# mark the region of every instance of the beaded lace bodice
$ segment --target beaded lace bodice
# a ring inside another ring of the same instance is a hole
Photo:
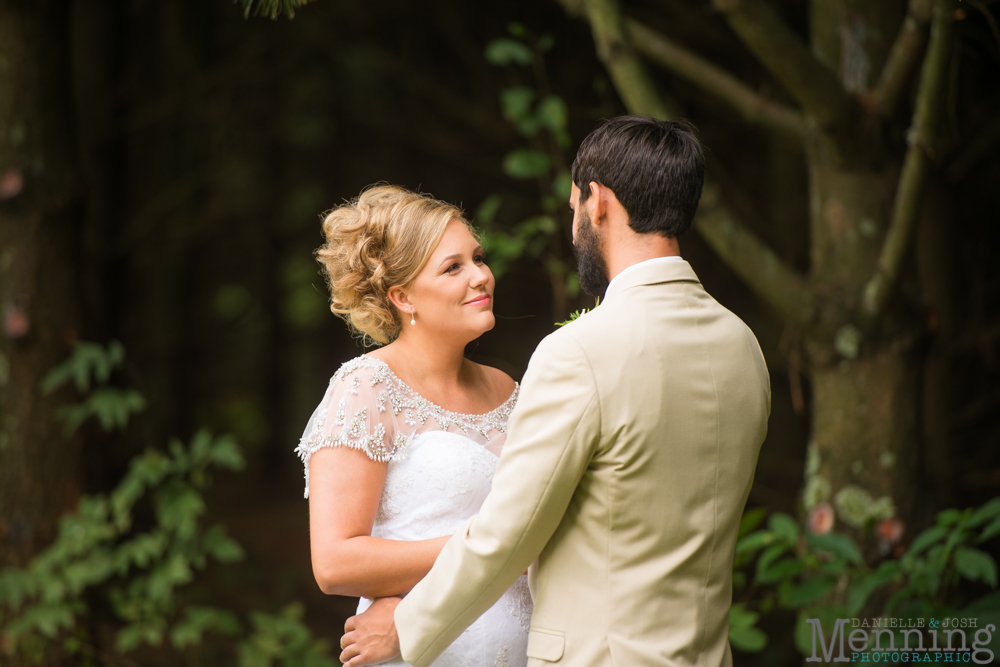
[[[309,489],[308,460],[314,452],[324,447],[347,447],[363,451],[374,460],[384,462],[403,457],[412,438],[419,433],[434,430],[459,433],[484,446],[497,456],[505,438],[506,422],[517,400],[518,386],[504,403],[488,413],[476,415],[451,412],[426,400],[397,377],[386,363],[373,357],[362,355],[342,365],[331,379],[325,396],[312,415],[296,450],[305,465],[306,497]]]
[[[387,463],[386,479],[371,535],[385,539],[418,540],[453,534],[478,512],[491,487],[494,471],[506,433],[507,420],[517,400],[518,387],[504,403],[484,415],[456,414],[427,401],[395,375],[384,361],[362,355],[344,364],[332,378],[326,394],[309,421],[296,451],[305,464],[306,498],[309,492],[309,459],[313,453],[324,447],[346,447],[361,451],[373,460]],[[524,575],[492,607],[471,626],[434,662],[435,667],[512,667],[526,664],[526,645],[532,605]],[[359,613],[371,602],[362,598]]]

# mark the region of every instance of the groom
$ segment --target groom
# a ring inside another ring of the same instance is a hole
[[[690,227],[700,198],[704,168],[701,147],[686,124],[625,115],[606,122],[584,139],[573,165],[574,239],[582,288],[603,298],[598,308],[544,338],[530,360],[489,495],[478,514],[446,544],[428,575],[404,598],[379,599],[365,614],[347,620],[341,659],[350,667],[379,663],[399,655],[417,667],[429,665],[465,628],[490,607],[527,567],[534,606],[527,651],[529,665],[599,666],[691,665],[728,667],[732,662],[728,638],[732,562],[738,527],[765,434],[770,402],[769,377],[757,340],[744,323],[705,292],[689,264],[680,258],[677,238]]]

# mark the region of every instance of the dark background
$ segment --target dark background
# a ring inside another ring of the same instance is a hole
[[[293,20],[244,19],[240,7],[224,0],[74,2],[67,32],[71,98],[70,130],[79,173],[80,232],[77,238],[79,327],[66,340],[123,341],[128,360],[117,382],[140,390],[149,404],[124,433],[109,435],[92,425],[82,435],[76,490],[99,492],[114,486],[132,456],[175,435],[186,441],[201,426],[235,434],[247,452],[248,470],[218,475],[208,497],[210,510],[249,551],[245,562],[211,575],[218,594],[243,607],[275,607],[295,599],[306,602],[309,625],[332,640],[356,601],[321,595],[311,576],[307,511],[300,463],[292,449],[338,365],[363,351],[326,305],[327,294],[312,253],[321,244],[320,214],[377,181],[404,185],[461,205],[471,217],[489,194],[503,196],[497,224],[509,226],[539,211],[538,184],[506,176],[502,158],[525,143],[500,112],[499,92],[516,81],[537,81],[531,69],[490,65],[482,56],[487,42],[506,36],[511,20],[556,39],[546,58],[548,84],[569,106],[570,161],[578,143],[600,119],[626,112],[596,55],[591,29],[554,2],[518,0],[496,3],[321,0],[298,10]],[[962,297],[960,307],[974,322],[954,354],[951,390],[955,411],[949,495],[958,507],[981,503],[1000,492],[1000,388],[997,352],[1000,339],[1000,142],[991,141],[975,159],[950,175],[935,170],[930,179],[951,196],[949,229]],[[762,133],[698,89],[663,74],[663,85],[683,103],[711,158],[723,166],[757,232],[797,269],[808,268],[806,178],[802,152]],[[789,364],[786,328],[692,231],[681,239],[682,252],[713,296],[747,322],[761,343],[771,373],[773,396],[771,419],[749,504],[797,514],[809,428],[809,385]],[[524,258],[499,280],[496,292],[497,327],[471,346],[469,355],[520,377],[532,351],[556,320],[546,271],[539,261]],[[1000,49],[987,18],[972,10],[963,18],[943,132],[971,140],[1000,113]],[[663,12],[672,2],[634,2],[638,15],[673,17],[662,28],[695,37],[701,53],[753,82],[765,76],[705,2]],[[804,29],[808,14],[798,3],[778,3],[795,29]],[[804,411],[794,408],[790,380],[804,383]]]

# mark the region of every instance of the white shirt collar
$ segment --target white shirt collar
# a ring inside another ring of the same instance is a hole
[[[628,266],[611,280],[606,291],[606,295],[612,284],[624,275],[633,270],[644,266],[674,261],[682,261],[682,257],[678,256],[665,256],[663,257],[658,257],[647,260]]]

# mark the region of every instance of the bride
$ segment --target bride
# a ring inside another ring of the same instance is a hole
[[[403,595],[428,573],[445,542],[476,514],[489,491],[509,416],[517,399],[518,385],[504,372],[464,359],[465,345],[493,327],[493,278],[474,233],[457,207],[395,186],[377,186],[328,214],[322,224],[327,241],[316,253],[327,275],[332,311],[347,321],[353,330],[383,346],[344,364],[334,375],[296,450],[305,465],[306,496],[309,500],[312,565],[317,582],[324,593],[360,597],[359,614],[376,598]],[[521,576],[496,604],[457,639],[433,664],[441,667],[526,665],[526,646],[532,606],[525,576]]]

